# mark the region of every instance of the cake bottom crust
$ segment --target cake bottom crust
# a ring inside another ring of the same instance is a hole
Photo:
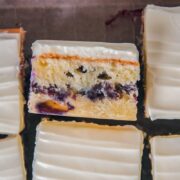
[[[124,95],[121,99],[115,100],[114,100],[107,98],[101,100],[93,101],[90,100],[84,96],[78,95],[74,98],[69,97],[66,102],[71,105],[70,106],[69,110],[68,108],[65,104],[51,99],[49,96],[41,94],[36,94],[32,92],[31,91],[29,103],[28,105],[30,114],[31,113],[46,114],[66,116],[83,117],[92,118],[105,119],[124,120],[135,121],[136,119],[137,109],[136,102],[133,97],[131,97],[128,95]],[[42,107],[44,106],[41,106],[46,104],[49,107],[43,108]],[[56,111],[52,109],[52,113],[50,110],[53,106]],[[57,112],[60,107],[62,111]],[[41,107],[42,109],[41,109],[37,107]],[[48,110],[47,112],[45,111]]]

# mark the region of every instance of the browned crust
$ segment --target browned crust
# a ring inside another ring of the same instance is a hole
[[[20,135],[17,135],[17,137],[19,145],[19,149],[21,157],[22,169],[23,176],[26,177],[26,173],[25,164],[24,149],[23,148],[22,139]]]
[[[146,58],[147,60],[146,56],[145,45],[145,39],[144,41],[144,45],[143,49],[144,53],[144,90],[145,94],[144,107],[144,113],[146,118],[149,118],[149,116],[147,104],[147,93],[148,95],[147,90],[148,92],[147,85],[148,84],[147,80],[148,82],[147,77],[147,62]]]
[[[124,65],[128,65],[139,66],[139,62],[137,61],[129,61],[121,59],[113,59],[97,58],[84,57],[76,56],[64,55],[56,53],[44,53],[40,55],[39,54],[38,59],[49,59],[47,58],[61,60],[61,59],[66,60],[77,60],[84,61],[100,63],[104,62],[105,63],[118,63]]]
[[[5,29],[0,29],[0,32],[15,33],[19,33],[24,29],[22,28],[3,28]]]
[[[142,20],[141,18],[142,23],[143,33],[143,45],[142,49],[143,47],[142,52],[143,52],[143,56],[142,60],[143,58],[144,68],[144,87],[143,85],[145,95],[144,98],[145,98],[144,103],[144,114],[146,118],[149,118],[149,114],[147,108],[148,110],[147,103],[147,57],[146,50],[145,35],[145,28],[144,21],[145,11],[143,11]]]
[[[20,114],[21,112],[20,116],[21,120],[20,129],[21,132],[24,128],[24,107],[25,103],[24,92],[24,83],[25,71],[24,73],[25,60],[23,50],[24,52],[24,46],[23,46],[25,38],[25,33],[26,33],[23,28],[19,28],[15,29],[10,29],[10,31],[8,32],[15,33],[20,33],[20,61],[19,68],[20,66],[19,78],[19,82],[20,86],[19,87],[20,91],[19,93],[20,101],[19,99],[20,109]]]
[[[144,136],[142,131],[135,127],[136,126],[128,125],[123,125],[125,126],[118,125],[114,126],[104,125],[99,125],[99,124],[83,122],[69,121],[68,122],[63,120],[63,119],[60,121],[56,121],[58,120],[54,119],[51,121],[47,118],[42,118],[42,120],[40,124],[41,125],[46,125],[59,126],[63,126],[80,127],[92,128],[95,129],[93,128],[104,129],[109,129],[125,131],[137,131],[141,133],[142,137]]]

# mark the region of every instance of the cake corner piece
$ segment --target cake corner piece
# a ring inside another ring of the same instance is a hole
[[[0,132],[6,134],[18,134],[24,127],[24,108],[25,100],[23,94],[23,89],[24,69],[24,65],[23,44],[25,36],[25,31],[21,28],[10,28],[8,29],[0,29],[0,58],[2,59],[0,62],[0,82],[1,86],[0,91],[0,109],[1,109],[0,113],[3,117],[0,122],[1,126],[0,127]]]

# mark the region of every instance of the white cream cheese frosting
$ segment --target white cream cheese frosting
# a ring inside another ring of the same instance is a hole
[[[138,61],[139,55],[138,51],[134,44],[128,43],[113,43],[93,42],[81,42],[75,41],[77,42],[69,41],[64,41],[44,40],[38,40],[33,43],[32,48],[33,52],[33,56],[37,56],[42,54],[45,53],[56,53],[64,55],[77,56],[88,58],[93,58],[114,59],[118,59],[132,61]]]
[[[21,122],[20,122],[19,101],[19,89],[18,74],[19,54],[19,50],[20,34],[18,33],[6,33],[2,32],[4,33],[0,33],[0,133],[5,134],[17,134],[20,130]]]
[[[143,148],[143,136],[142,132],[131,126],[118,127],[103,126],[91,124],[70,122],[58,122],[42,121],[37,129],[36,144],[33,165],[33,180],[37,180],[44,179],[48,180],[55,179],[90,179],[107,179],[136,180],[140,180],[142,148]]]
[[[179,180],[180,178],[180,136],[176,135],[171,135],[169,136],[159,136],[151,138],[150,142],[151,148],[152,171],[153,176],[153,180],[171,180],[169,179],[175,180]]]
[[[0,67],[14,66],[18,65],[19,56],[19,52],[18,43],[17,39],[0,39]]]
[[[22,146],[21,144],[21,140],[19,136],[15,136],[17,137],[10,137],[3,139],[0,140],[0,179],[5,180],[24,180],[26,179],[25,174],[26,174],[25,171],[24,163]]]
[[[179,98],[180,90],[180,28],[180,7],[171,7],[173,8],[161,7],[152,5],[148,5],[145,10],[144,19],[144,28],[145,32],[144,41],[146,54],[147,76],[147,85],[146,89],[147,93],[146,100],[146,110],[147,116],[150,116],[151,120],[160,119],[180,119],[180,96]]]

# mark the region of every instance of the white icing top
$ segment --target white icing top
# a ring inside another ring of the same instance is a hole
[[[21,141],[19,136],[15,137],[14,137],[2,139],[0,141],[0,179],[9,180],[23,180],[27,179],[25,177],[24,161],[22,157],[23,157],[22,148],[20,142]]]
[[[65,41],[44,40],[38,40],[33,43],[32,48],[33,52],[33,56],[36,56],[45,53],[57,53],[65,55],[77,55],[81,57],[99,58],[110,59],[110,58],[117,59],[133,61],[137,61],[139,55],[137,49],[134,44],[126,43],[111,43],[95,42]]]
[[[156,136],[158,137],[153,137],[150,141],[151,147],[152,167],[153,180],[171,180],[169,179],[175,180],[179,180],[180,178],[180,136]]]
[[[180,80],[180,7],[169,8],[165,7],[161,7],[152,5],[148,5],[145,10],[144,22],[145,24],[145,42],[147,65],[147,101],[146,108],[147,112],[152,120],[159,119],[179,119],[180,117]]]
[[[142,132],[131,126],[119,127],[109,127],[93,126],[83,123],[83,125],[78,123],[73,124],[66,122],[62,123],[45,121],[40,124],[37,130],[36,145],[33,166],[33,179],[36,180],[44,179],[48,180],[55,179],[77,179],[81,180],[88,179],[90,180],[95,179],[104,179],[140,180],[141,164],[141,159],[143,144],[143,137]]]
[[[19,102],[19,94],[18,75],[18,71],[19,53],[19,49],[20,37],[19,33],[0,33],[0,133],[7,134],[15,134],[19,133],[20,129],[20,121]]]

